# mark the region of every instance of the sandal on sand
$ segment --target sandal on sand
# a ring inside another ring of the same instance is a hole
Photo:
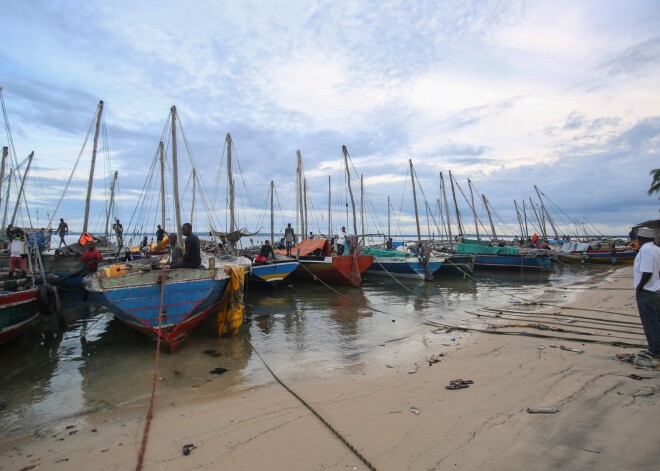
[[[458,379],[450,381],[450,384],[463,384],[465,385],[474,384],[474,381],[472,380],[467,380]]]
[[[450,384],[446,386],[446,388],[451,390],[468,388],[469,386],[468,384],[458,383],[450,383]]]
[[[619,354],[616,354],[616,359],[621,361],[625,361],[632,362],[632,361],[635,356],[635,354],[629,353],[623,353]]]
[[[660,359],[648,358],[641,355],[637,355],[632,361],[633,365],[637,368],[650,370],[660,367]]]

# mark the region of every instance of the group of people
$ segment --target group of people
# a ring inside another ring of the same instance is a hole
[[[174,232],[167,234],[166,230],[159,225],[157,226],[156,237],[157,249],[163,249],[163,242],[167,236],[168,255],[165,265],[172,269],[183,268],[199,268],[201,264],[201,245],[199,237],[192,232],[192,225],[189,223],[184,223],[181,227],[181,232],[185,238],[185,248],[180,245],[178,241],[178,235]],[[140,247],[149,247],[148,242],[148,238],[145,234]]]
[[[285,228],[283,240],[281,241],[283,246],[282,248],[286,248],[286,256],[290,257],[292,248],[296,242],[295,232],[290,223],[289,222],[286,228]],[[337,255],[343,255],[346,249],[348,242],[348,237],[346,232],[346,228],[342,225],[341,232],[338,236],[333,237],[333,242],[336,238],[336,251]],[[310,232],[310,239],[313,239],[313,232]],[[269,241],[266,241],[269,245]]]

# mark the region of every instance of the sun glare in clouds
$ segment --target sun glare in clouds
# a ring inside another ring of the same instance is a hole
[[[378,90],[361,81],[359,77],[353,77],[343,59],[328,55],[312,54],[300,58],[274,65],[263,84],[268,99],[278,106],[286,110],[304,114],[315,127],[333,129],[346,132],[351,132],[364,125],[363,114],[386,102],[385,98]]]

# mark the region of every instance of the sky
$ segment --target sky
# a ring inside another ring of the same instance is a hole
[[[364,207],[365,232],[388,232],[388,212],[392,234],[416,232],[409,161],[413,163],[422,232],[442,233],[440,172],[450,201],[449,171],[456,181],[455,193],[466,233],[475,232],[468,180],[472,183],[480,233],[491,230],[481,195],[485,195],[492,210],[496,232],[519,233],[515,204],[525,204],[531,232],[540,229],[532,214],[541,205],[534,186],[540,189],[546,209],[564,233],[627,234],[633,224],[660,217],[658,195],[647,196],[652,169],[660,168],[660,3],[656,1],[291,1],[277,2],[255,1],[0,1],[4,34],[0,51],[0,84],[13,140],[14,166],[35,151],[26,187],[30,219],[35,227],[65,217],[72,230],[81,230],[94,128],[83,147],[100,99],[104,102],[102,129],[94,182],[90,226],[100,232],[113,172],[118,171],[114,215],[136,231],[152,234],[161,217],[155,197],[160,176],[154,177],[160,139],[164,139],[168,169],[172,168],[168,120],[173,104],[182,127],[177,139],[183,220],[192,219],[197,232],[228,229],[225,135],[232,134],[238,226],[270,231],[270,181],[274,183],[275,232],[282,231],[288,221],[296,227],[296,152],[300,149],[307,186],[308,230],[324,232],[353,227],[342,148],[347,147],[356,208]],[[172,184],[168,183],[166,229],[173,229]],[[191,172],[194,164],[197,177],[194,211]],[[7,132],[0,132],[0,146],[8,145]],[[452,232],[457,232],[455,210],[451,210]],[[22,204],[19,219],[29,212]]]

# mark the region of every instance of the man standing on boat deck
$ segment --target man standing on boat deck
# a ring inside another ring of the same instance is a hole
[[[117,239],[117,243],[120,247],[123,243],[123,226],[118,218],[116,218],[115,222],[113,225],[113,230],[115,231]]]
[[[186,237],[185,248],[182,261],[170,265],[170,268],[174,269],[179,268],[199,268],[201,264],[201,254],[200,241],[197,235],[192,232],[192,225],[189,223],[184,223],[181,228],[182,234]]]
[[[28,245],[26,241],[24,232],[19,228],[12,228],[11,233],[12,239],[10,245],[9,271],[8,276],[10,279],[14,277],[14,270],[18,267],[21,272],[20,277],[25,277],[27,273],[27,261]]]
[[[292,248],[295,241],[295,234],[293,228],[291,227],[291,223],[288,223],[288,225],[284,232],[284,236],[287,253],[287,257],[291,257],[291,248]]]
[[[344,253],[347,235],[345,226],[342,226],[341,233],[338,238],[337,241],[337,255],[343,255]]]
[[[633,362],[635,366],[645,368],[656,368],[660,366],[660,248],[654,244],[655,230],[650,228],[642,227],[637,230],[637,236],[640,246],[639,251],[635,258],[633,270],[636,299],[640,317],[648,344],[648,349],[634,356]]]
[[[64,239],[65,235],[68,235],[68,224],[63,220],[65,219],[61,218],[60,221],[57,231],[59,233],[60,239],[59,247],[66,244]]]
[[[161,250],[161,245],[166,231],[160,226],[162,225],[158,225],[157,228],[156,234],[157,244],[157,250]]]

